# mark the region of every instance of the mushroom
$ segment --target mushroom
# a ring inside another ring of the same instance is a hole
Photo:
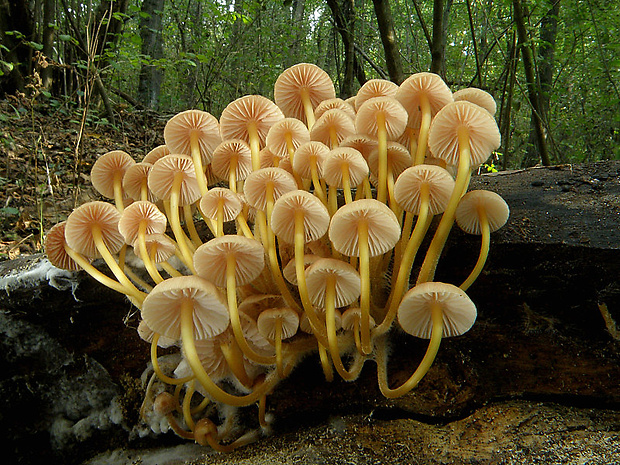
[[[313,305],[325,309],[325,320],[330,353],[336,370],[344,380],[352,381],[359,375],[362,365],[357,365],[351,372],[345,369],[342,361],[336,333],[336,308],[342,308],[356,301],[360,295],[361,289],[360,275],[353,266],[345,262],[330,258],[324,258],[317,261],[308,268],[306,279],[311,300]]]
[[[198,275],[212,282],[219,287],[226,288],[227,294],[228,311],[230,316],[231,325],[235,338],[244,355],[255,362],[263,364],[273,364],[276,360],[272,357],[267,357],[257,353],[251,348],[244,337],[237,305],[237,288],[253,281],[259,276],[264,267],[264,250],[261,244],[255,240],[240,236],[227,235],[213,239],[199,247],[194,254],[194,266]]]
[[[103,197],[114,200],[119,211],[123,211],[124,205],[123,200],[125,196],[122,185],[123,178],[128,168],[136,163],[131,156],[125,152],[120,150],[108,152],[97,159],[91,169],[91,182],[93,186]]]
[[[268,131],[275,123],[284,118],[281,110],[270,100],[259,95],[249,95],[237,99],[229,104],[223,111],[220,118],[220,128],[223,139],[241,139],[249,143],[252,159],[252,169],[255,171],[260,168],[259,157],[259,153],[265,141]]]
[[[295,157],[293,161],[293,169],[303,178],[312,180],[315,195],[325,204],[327,204],[327,199],[325,190],[321,181],[323,172],[322,169],[324,160],[329,152],[329,147],[322,143],[316,141],[312,141],[302,145],[296,150]]]
[[[190,155],[195,169],[195,175],[201,195],[207,193],[207,179],[205,175],[205,167],[211,160],[213,149],[221,142],[220,129],[217,119],[209,113],[201,110],[186,110],[172,117],[167,123],[164,129],[164,137],[167,147],[171,153]]]
[[[158,160],[163,157],[171,153],[169,148],[165,145],[159,145],[147,153],[142,160],[143,163],[148,163],[152,165]]]
[[[196,378],[214,400],[233,406],[243,406],[252,404],[274,387],[278,378],[272,377],[267,379],[249,394],[241,396],[236,396],[228,393],[215,384],[204,369],[196,348],[195,341],[216,336],[227,329],[229,322],[229,316],[225,300],[213,284],[197,276],[183,276],[170,278],[155,286],[144,301],[142,308],[142,317],[152,329],[156,332],[182,341],[184,355]]]
[[[316,119],[320,118],[322,114],[329,110],[334,109],[338,109],[342,110],[354,121],[356,112],[354,107],[340,98],[334,98],[332,99],[323,100],[315,109],[314,114]]]
[[[144,241],[147,254],[152,262],[158,264],[172,277],[181,275],[182,274],[167,261],[173,256],[177,254],[177,246],[174,241],[164,234],[145,234]],[[140,243],[134,243],[134,250],[136,255],[140,256]]]
[[[99,201],[95,201],[84,204],[73,211],[67,219],[65,227],[65,237],[67,245],[78,253],[90,258],[102,257],[118,281],[125,289],[125,293],[133,297],[140,303],[144,300],[144,293],[138,290],[120,267],[113,255],[119,252],[123,246],[124,242],[122,235],[118,232],[118,224],[120,217],[119,211],[111,204]]]
[[[287,117],[292,117],[306,122],[309,130],[313,127],[315,121],[314,110],[323,100],[335,98],[335,89],[332,81],[328,74],[316,65],[307,63],[299,63],[287,69],[280,74],[274,85],[274,99],[276,103]]]
[[[158,199],[149,191],[147,181],[152,164],[143,162],[139,162],[132,165],[127,169],[123,177],[122,184],[122,189],[128,196],[134,200],[140,200],[154,202]]]
[[[363,103],[358,109],[355,122],[355,126],[358,133],[368,134],[377,137],[378,141],[379,160],[378,173],[377,200],[383,203],[387,201],[387,139],[393,140],[398,138],[404,131],[407,121],[408,115],[404,108],[396,99],[388,97],[375,97]]]
[[[342,319],[341,321],[343,330],[352,332],[354,336],[354,340],[358,353],[362,353],[361,344],[360,332],[361,322],[361,309],[358,307],[351,307],[345,311],[342,315]],[[376,324],[374,319],[371,315],[370,319],[369,326],[372,331],[375,328]]]
[[[310,138],[315,141],[321,142],[333,149],[339,146],[340,142],[345,138],[354,134],[355,130],[354,120],[344,111],[339,109],[332,109],[325,112],[317,119],[310,132]]]
[[[461,335],[468,331],[474,323],[477,315],[476,307],[464,291],[454,285],[436,282],[428,282],[417,285],[406,293],[398,310],[398,320],[401,327],[407,333],[417,337],[430,340],[427,350],[418,367],[406,382],[396,388],[390,388],[387,379],[387,358],[384,340],[379,344],[377,354],[378,378],[380,390],[385,397],[392,398],[399,397],[406,394],[418,384],[431,367],[439,348],[442,337],[451,337]]]
[[[182,229],[179,216],[179,207],[192,204],[201,197],[192,159],[187,156],[174,154],[163,157],[154,164],[148,178],[148,184],[150,189],[158,198],[169,201],[169,222],[182,255],[185,265],[192,269],[193,265],[192,254],[193,252],[191,242]]]
[[[163,281],[148,252],[145,237],[148,234],[163,234],[166,229],[167,221],[166,217],[153,203],[146,201],[137,201],[127,207],[122,213],[118,223],[118,229],[127,244],[136,244],[141,258],[147,271],[156,284]]]
[[[257,327],[260,334],[268,340],[273,342],[276,354],[276,363],[278,376],[282,378],[286,377],[283,359],[283,340],[293,337],[297,333],[299,326],[299,316],[295,310],[291,308],[283,307],[285,308],[274,308],[265,310],[258,316],[257,323]]]
[[[364,180],[368,178],[369,167],[361,153],[356,149],[349,147],[339,147],[330,151],[325,158],[323,164],[323,176],[326,182],[329,186],[328,203],[330,214],[333,215],[337,209],[337,188],[342,188],[346,204],[350,204],[353,200],[351,190],[352,187],[356,187],[362,184]]]
[[[250,147],[244,140],[238,139],[229,139],[219,144],[215,149],[213,153],[213,157],[210,165],[213,173],[220,178],[228,181],[228,186],[231,191],[237,193],[237,181],[243,181],[252,171],[252,159]]]
[[[356,111],[360,108],[363,103],[372,98],[379,97],[395,97],[398,89],[398,85],[391,81],[383,79],[370,79],[363,84],[357,92],[355,101]]]
[[[370,336],[370,293],[371,289],[370,262],[370,257],[381,255],[392,249],[399,239],[401,232],[399,223],[394,213],[385,204],[373,199],[362,199],[353,202],[340,208],[333,216],[329,227],[328,234],[335,250],[347,256],[358,256],[361,281],[360,307],[362,312],[361,329],[361,335],[362,351],[364,355],[370,354],[372,350]]]
[[[266,145],[274,155],[280,158],[287,158],[293,166],[295,153],[298,147],[310,141],[310,134],[306,126],[299,120],[295,118],[284,118],[276,123],[270,128],[266,138]],[[298,181],[298,187],[301,187]]]
[[[410,126],[414,128],[419,127],[419,132],[415,154],[413,150],[413,138],[411,138],[412,142],[412,157],[416,165],[424,162],[428,138],[428,133],[432,117],[442,108],[453,101],[452,92],[439,75],[432,73],[425,72],[414,74],[405,80],[399,87],[396,98],[405,108],[409,114]],[[416,113],[422,113],[419,125],[413,122],[420,118]]]
[[[497,109],[495,100],[492,95],[482,89],[474,88],[464,88],[454,93],[453,96],[454,101],[468,101],[477,105],[485,109],[493,116],[495,115]]]
[[[486,111],[474,104],[464,101],[459,101],[447,105],[440,110],[435,117],[429,131],[429,147],[434,156],[442,159],[449,165],[458,165],[457,174],[452,195],[434,235],[427,252],[418,277],[417,283],[432,281],[439,258],[453,224],[455,212],[460,199],[468,186],[471,174],[471,168],[483,163],[500,144],[501,137],[496,123],[492,116]]]
[[[231,190],[226,188],[217,187],[210,190],[200,199],[200,209],[204,216],[209,219],[215,221],[216,226],[215,231],[215,236],[220,237],[224,235],[223,227],[223,223],[236,219],[242,211],[243,206],[238,195]]]
[[[456,222],[462,230],[469,234],[482,235],[481,246],[478,259],[472,271],[460,287],[461,289],[466,290],[470,287],[480,274],[488,256],[490,241],[490,233],[494,232],[499,229],[507,222],[509,215],[509,207],[501,196],[494,192],[483,190],[475,190],[467,193],[462,197],[456,210],[455,215]]]
[[[390,208],[398,215],[400,215],[400,211],[394,196],[394,183],[403,171],[412,165],[410,153],[406,147],[396,142],[388,141],[386,149],[387,163],[387,173],[386,177],[388,197]],[[367,160],[369,169],[371,173],[378,177],[379,157],[378,149],[374,149],[369,155]]]

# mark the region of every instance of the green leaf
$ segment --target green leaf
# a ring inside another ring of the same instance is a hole
[[[14,207],[2,207],[4,208],[0,208],[0,213],[1,215],[6,217],[19,215],[19,209]]]
[[[71,41],[72,38],[71,35],[65,34],[61,34],[57,37],[62,41],[67,42],[67,41]]]

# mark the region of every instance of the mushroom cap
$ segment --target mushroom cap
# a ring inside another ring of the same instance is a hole
[[[377,115],[382,114],[385,119],[385,124],[388,140],[395,140],[401,136],[407,124],[408,115],[405,109],[395,98],[387,97],[377,97],[369,99],[358,108],[355,121],[356,132],[377,137],[378,132]]]
[[[67,253],[65,249],[65,228],[66,222],[64,221],[53,226],[46,235],[45,242],[45,251],[51,264],[58,268],[70,271],[79,271],[81,268]]]
[[[229,139],[220,143],[214,150],[210,166],[213,173],[218,177],[224,180],[228,180],[232,161],[235,161],[235,180],[243,180],[252,172],[252,166],[251,151],[248,143],[240,139]]]
[[[319,105],[322,101],[335,98],[335,90],[333,82],[327,73],[319,67],[313,64],[305,63],[299,63],[283,71],[276,80],[274,87],[274,100],[286,116],[296,118],[302,121],[306,121],[304,109],[301,96],[303,91],[307,91],[313,110]]]
[[[250,143],[250,139],[248,128],[250,124],[254,124],[260,140],[261,146],[264,146],[267,134],[270,128],[277,122],[284,118],[281,110],[272,101],[265,97],[258,95],[248,95],[239,98],[230,103],[223,111],[220,118],[220,126],[221,134],[223,139],[241,139]]]
[[[176,245],[174,241],[164,234],[147,234],[145,237],[147,251],[153,262],[158,263],[164,262],[174,255],[176,250]],[[139,256],[138,244],[134,242],[134,252]]]
[[[411,289],[404,295],[398,310],[398,320],[403,330],[409,334],[424,339],[430,339],[432,328],[431,308],[433,304],[441,305],[443,316],[443,337],[449,337],[461,335],[468,331],[475,322],[477,314],[475,305],[463,290],[451,284],[436,282],[427,282],[418,285]]]
[[[356,149],[349,147],[339,147],[330,151],[325,158],[323,164],[323,176],[328,185],[335,186],[340,188],[344,187],[343,182],[343,169],[347,169],[351,187],[355,187],[361,184],[368,175],[369,167],[361,153]]]
[[[466,101],[459,101],[447,105],[439,111],[431,123],[428,141],[430,151],[436,157],[444,159],[450,165],[458,165],[460,154],[458,132],[461,128],[465,128],[469,135],[469,142],[471,154],[471,165],[476,166],[486,161],[494,150],[500,146],[501,138],[496,122],[489,112],[474,104]]]
[[[329,237],[335,249],[342,254],[349,256],[359,256],[359,249],[358,222],[363,221],[367,223],[368,231],[369,253],[371,257],[383,254],[394,247],[400,238],[401,230],[397,218],[390,208],[375,199],[362,199],[357,200],[338,209],[332,218],[328,232]]]
[[[276,123],[270,128],[266,138],[266,146],[277,156],[281,158],[289,158],[288,146],[287,139],[290,138],[294,151],[301,145],[310,141],[310,134],[306,125],[298,119],[294,118],[284,118]]]
[[[358,91],[355,100],[356,110],[358,110],[363,103],[372,98],[381,97],[395,97],[399,87],[398,85],[391,81],[383,79],[370,79],[364,83]]]
[[[75,209],[69,216],[66,222],[65,229],[65,237],[68,247],[89,258],[99,258],[100,254],[97,250],[93,236],[93,227],[97,227],[100,229],[103,242],[112,255],[118,253],[125,242],[118,229],[118,225],[120,217],[119,211],[112,205],[106,202],[95,201],[86,203]]]
[[[264,267],[264,248],[258,241],[242,236],[226,235],[212,239],[197,248],[194,254],[194,266],[198,275],[220,287],[226,287],[227,261],[229,256],[233,255],[235,259],[235,278],[237,286],[242,286],[255,280],[260,274]]]
[[[335,108],[324,112],[321,117],[317,119],[310,132],[310,139],[321,142],[331,147],[331,131],[335,131],[337,138],[338,144],[345,138],[355,133],[355,126],[354,121],[345,111]]]
[[[361,283],[360,276],[356,269],[351,265],[343,261],[331,258],[322,258],[311,265],[306,271],[306,282],[308,289],[310,299],[315,307],[325,308],[325,297],[327,285],[327,279],[331,277],[335,278],[335,307],[338,308],[344,307],[354,302],[359,298],[361,291]]]
[[[297,333],[299,326],[299,316],[295,310],[287,307],[281,308],[272,308],[262,311],[258,317],[257,322],[258,331],[262,336],[271,341],[275,340],[275,327],[277,319],[282,320],[282,339],[287,339],[293,336]]]
[[[120,150],[116,150],[107,153],[98,158],[92,166],[90,175],[93,187],[105,198],[114,199],[114,184],[117,177],[121,182],[127,169],[136,163],[128,153]]]
[[[244,195],[249,205],[259,210],[266,211],[267,201],[267,189],[269,185],[273,188],[273,198],[274,202],[283,194],[297,189],[297,185],[292,175],[283,169],[272,167],[270,168],[262,168],[251,173],[246,179],[244,185]]]
[[[303,178],[310,179],[311,177],[311,167],[312,161],[315,159],[318,177],[322,177],[323,162],[330,150],[328,146],[320,142],[315,141],[311,141],[302,145],[296,150],[293,162],[293,170]]]
[[[442,213],[448,205],[455,183],[454,179],[450,175],[445,169],[435,165],[422,164],[408,168],[399,176],[394,186],[394,196],[399,205],[405,210],[419,215],[421,202],[420,189],[422,185],[428,186],[429,200],[429,215],[436,215]]]
[[[157,197],[163,200],[169,200],[171,196],[174,179],[177,174],[182,175],[182,182],[179,197],[179,205],[190,205],[200,198],[201,196],[196,177],[193,161],[189,156],[177,154],[173,154],[163,157],[154,164],[149,174],[148,181],[148,187]]]
[[[142,160],[143,163],[147,163],[154,164],[158,160],[164,156],[168,155],[171,153],[169,148],[165,145],[160,145],[148,152]]]
[[[361,315],[361,309],[358,307],[351,307],[342,313],[342,328],[346,331],[351,331],[355,330],[356,324],[360,325]],[[373,317],[371,315],[369,325],[371,329],[375,327],[376,323]]]
[[[137,200],[141,198],[142,184],[146,182],[153,165],[150,163],[140,162],[129,166],[124,175],[122,182],[122,186],[125,193],[134,200]],[[154,194],[148,189],[148,200],[153,203],[157,200]]]
[[[372,136],[364,134],[356,134],[346,138],[340,143],[340,147],[350,147],[355,149],[359,151],[367,161],[370,153],[378,147],[378,142],[376,138]]]
[[[475,88],[464,88],[454,93],[453,96],[454,101],[460,101],[464,100],[475,104],[487,110],[491,115],[495,115],[496,111],[496,102],[491,94],[481,89]]]
[[[211,338],[225,331],[229,324],[229,315],[225,300],[213,283],[197,276],[182,276],[167,279],[155,286],[145,298],[142,308],[142,317],[155,332],[177,340],[181,339],[181,306],[183,302],[191,301],[193,308],[194,336],[196,340]]]
[[[393,178],[396,180],[403,171],[412,166],[412,160],[408,149],[399,143],[392,141],[388,141],[387,146],[387,162],[391,169]],[[379,154],[378,148],[371,152],[368,158],[368,166],[373,175],[378,176]]]
[[[146,342],[151,343],[153,339],[155,332],[148,326],[144,320],[140,320],[137,330],[139,337]],[[169,338],[165,336],[160,336],[157,343],[158,347],[164,348],[168,348],[177,344],[177,340]]]
[[[227,188],[222,188],[216,187],[209,190],[200,200],[200,210],[206,217],[214,220],[217,219],[218,210],[220,202],[222,202],[223,222],[233,221],[241,212],[243,208],[243,205],[237,194]]]
[[[282,270],[282,274],[287,281],[296,286],[298,285],[296,270],[296,264],[294,259],[291,259]],[[307,267],[323,257],[313,254],[305,254],[303,258],[304,262],[304,267],[307,271]]]
[[[295,218],[298,212],[303,212],[304,243],[316,240],[324,236],[329,226],[330,216],[326,207],[319,199],[309,192],[301,190],[294,190],[284,194],[275,202],[271,218],[271,226],[275,235],[282,241],[292,244],[295,242]]]
[[[354,120],[356,115],[355,108],[340,98],[335,98],[322,101],[315,109],[315,118],[317,119],[321,117],[327,110],[334,109],[339,109],[344,111],[350,118]]]
[[[269,308],[282,307],[286,305],[282,295],[277,294],[255,294],[247,297],[238,305],[238,311],[247,315],[256,320],[261,312]]]
[[[145,201],[136,201],[124,209],[119,221],[118,226],[119,231],[124,238],[127,244],[134,244],[138,237],[139,228],[142,221],[146,222],[145,234],[164,234],[167,224],[167,219],[164,213],[159,210],[156,205],[151,202]]]
[[[483,190],[473,190],[465,194],[460,200],[455,213],[455,219],[460,228],[467,233],[478,235],[482,234],[481,221],[480,215],[482,210],[484,211],[489,224],[490,232],[494,232],[504,226],[508,219],[509,215],[509,207],[503,198],[495,192]]]
[[[172,117],[167,123],[164,129],[164,138],[167,146],[171,153],[191,155],[191,138],[195,137],[199,145],[202,162],[206,165],[210,162],[214,148],[221,142],[220,130],[218,122],[214,116],[207,112],[195,109],[184,111]]]
[[[442,108],[449,103],[453,102],[453,96],[450,89],[438,74],[426,72],[422,72],[413,74],[401,83],[395,97],[403,106],[407,111],[411,119],[415,120],[421,117],[415,113],[421,113],[420,106],[421,95],[426,95],[430,106],[432,117]],[[416,127],[414,123],[410,126]]]

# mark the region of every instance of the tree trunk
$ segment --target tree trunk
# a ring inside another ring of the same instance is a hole
[[[340,93],[340,97],[347,98],[354,94],[353,86],[353,82],[357,72],[356,68],[355,45],[355,14],[354,5],[352,0],[344,0],[340,3],[336,0],[327,0],[328,5],[331,9],[335,24],[341,37],[345,54],[344,63],[344,76],[341,84]]]
[[[8,77],[0,81],[0,96],[17,92],[24,92],[27,77],[32,73],[32,48],[24,43],[34,39],[34,21],[32,12],[29,7],[29,3],[22,0],[0,0],[0,41],[8,50],[0,50],[0,59],[13,67],[9,73],[6,66],[2,65]]]
[[[560,0],[556,0],[549,11],[543,16],[540,26],[540,44],[538,48],[538,79],[539,87],[538,94],[540,109],[540,115],[544,123],[546,128],[550,128],[549,121],[550,91],[551,93],[553,75],[555,52],[555,47],[558,25],[558,18],[560,6]],[[535,164],[538,158],[537,153],[539,149],[535,131],[536,117],[533,111],[531,119],[531,125],[525,161],[527,165]]]
[[[434,0],[433,13],[433,28],[431,48],[431,63],[430,72],[445,76],[445,43],[446,36],[444,33],[444,0]]]
[[[42,43],[43,47],[42,52],[49,65],[42,67],[41,73],[42,85],[44,89],[50,91],[52,84],[52,74],[54,67],[50,65],[53,60],[53,52],[55,36],[55,20],[56,0],[45,0],[43,7],[43,28]]]
[[[138,101],[145,107],[151,109],[157,109],[160,91],[163,78],[163,69],[152,64],[152,61],[161,59],[163,55],[162,22],[162,18],[161,14],[163,10],[165,0],[144,0],[142,4],[140,26],[140,36],[142,40],[141,52],[147,61],[142,63],[139,79],[138,88]]]
[[[514,16],[519,42],[527,84],[529,102],[531,106],[533,115],[535,135],[538,146],[540,160],[545,167],[551,165],[548,149],[544,128],[543,119],[543,115],[539,95],[539,89],[537,85],[535,66],[530,38],[526,29],[525,20],[524,8],[520,0],[513,0]]]
[[[390,7],[389,0],[373,0],[374,7],[384,51],[386,64],[390,78],[395,83],[400,84],[404,79],[404,75],[401,62],[399,48],[397,43],[395,29]]]

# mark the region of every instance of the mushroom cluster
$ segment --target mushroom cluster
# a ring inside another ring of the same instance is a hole
[[[465,292],[480,274],[489,251],[490,234],[508,221],[509,207],[496,193],[468,190],[471,174],[501,144],[492,97],[479,89],[453,94],[439,76],[429,73],[413,74],[399,86],[387,81],[371,80],[350,100],[337,99],[331,78],[315,65],[302,63],[285,70],[275,82],[274,101],[252,94],[230,102],[218,119],[205,111],[187,110],[169,119],[164,131],[165,146],[156,147],[138,164],[126,152],[114,151],[101,156],[92,168],[91,181],[99,193],[113,202],[95,201],[84,204],[47,234],[46,249],[50,261],[61,269],[84,270],[105,285],[125,295],[140,311],[139,335],[150,344],[153,373],[141,414],[160,416],[180,436],[225,452],[255,439],[270,428],[265,399],[282,379],[287,377],[301,358],[317,351],[327,382],[336,374],[348,382],[357,379],[366,361],[376,361],[379,387],[386,397],[404,396],[416,386],[431,367],[442,338],[461,335],[470,329],[476,318],[476,308]],[[467,233],[482,235],[481,255],[461,286],[433,281],[436,267],[454,221]],[[389,382],[386,336],[396,321],[403,331],[429,341],[427,352],[409,379],[396,387]],[[258,404],[257,429],[235,438],[232,416],[217,426],[212,407],[240,407]],[[179,361],[170,367],[159,363],[158,348],[175,348]],[[97,258],[103,258],[112,276],[91,265]],[[128,265],[130,253],[144,264],[140,269]],[[427,235],[429,246],[413,265]]]

